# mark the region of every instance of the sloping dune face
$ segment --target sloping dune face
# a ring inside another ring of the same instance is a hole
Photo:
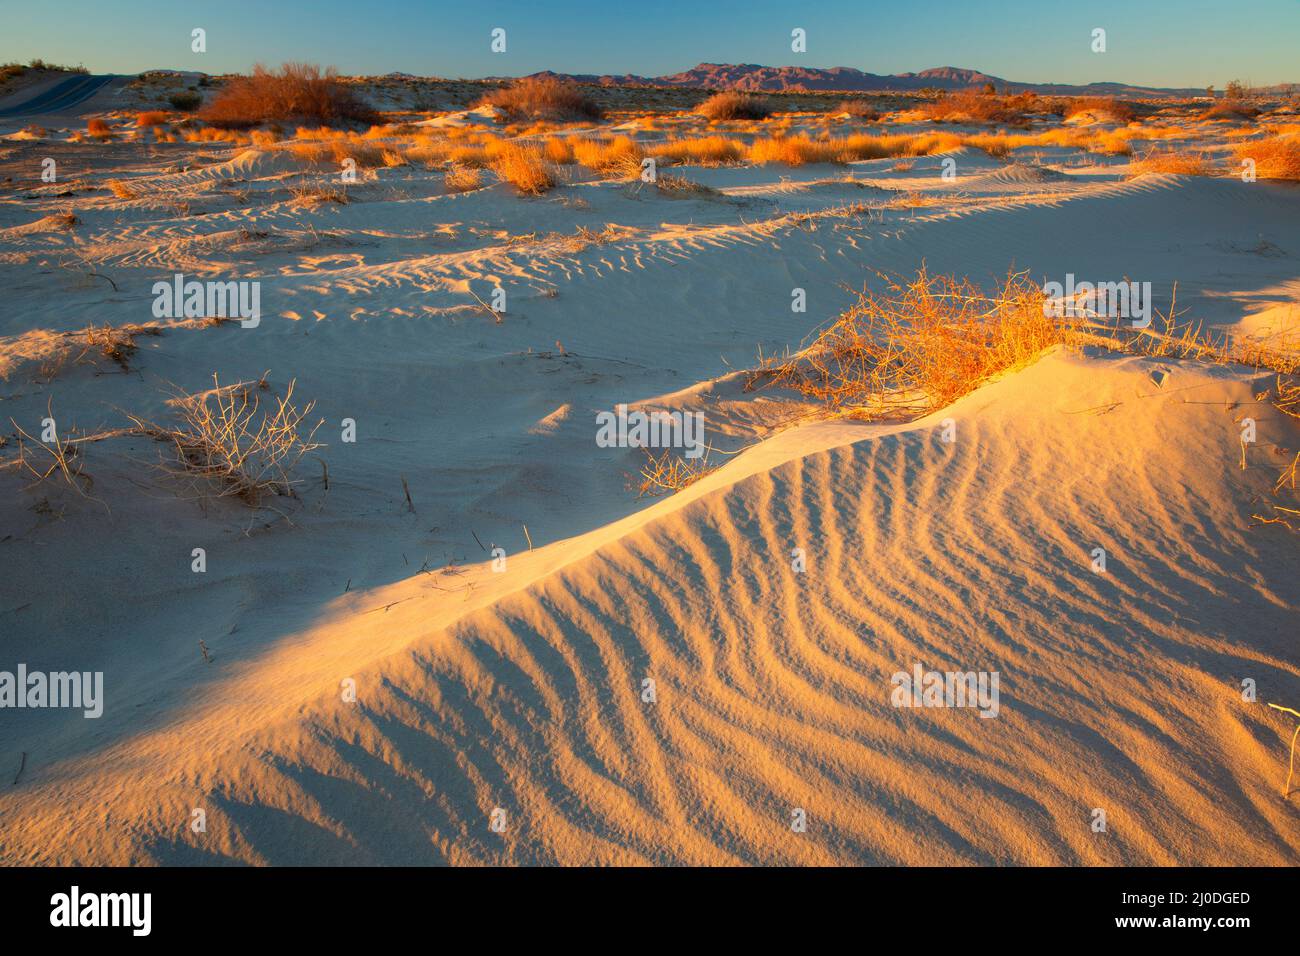
[[[1275,469],[1240,466],[1240,424],[1263,380],[1235,372],[1143,360],[1052,355],[931,417],[906,426],[810,425],[768,440],[789,450],[766,468],[747,454],[592,549],[580,539],[555,544],[556,570],[410,644],[356,676],[357,702],[289,699],[255,728],[235,686],[201,714],[207,744],[185,747],[186,727],[67,768],[21,801],[4,797],[9,857],[155,862],[352,863],[1294,864],[1300,861],[1300,828],[1280,793],[1291,726],[1263,702],[1295,698],[1300,679],[1294,656],[1295,544],[1243,518]],[[998,673],[996,707],[896,707],[894,674],[922,670]],[[1286,422],[1269,419],[1253,457],[1300,438]],[[338,642],[377,619],[341,616],[322,624],[320,637]],[[76,849],[46,838],[70,825],[87,837]],[[206,808],[206,833],[187,827],[191,807]],[[291,684],[292,656],[277,663],[279,685]],[[1243,700],[1244,679],[1256,682],[1259,701]],[[394,628],[421,618],[409,606]]]

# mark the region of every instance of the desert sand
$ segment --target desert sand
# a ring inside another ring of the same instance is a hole
[[[1295,184],[1133,171],[1131,157],[1037,144],[996,155],[965,145],[911,160],[672,167],[709,190],[685,195],[568,166],[555,190],[528,197],[486,172],[479,187],[455,194],[421,163],[362,169],[345,202],[304,202],[293,188],[328,177],[281,142],[159,142],[148,130],[107,143],[71,141],[80,126],[4,130],[0,236],[0,432],[37,434],[49,415],[65,437],[169,417],[174,395],[264,377],[266,394],[313,402],[322,447],[303,460],[297,495],[261,508],[203,496],[158,470],[161,446],[132,433],[84,445],[84,489],[0,471],[0,667],[104,672],[104,713],[10,709],[0,725],[0,860],[7,864],[1296,864],[1300,859],[1297,795],[1281,796],[1294,720],[1265,702],[1300,707],[1300,551],[1294,531],[1253,521],[1300,441],[1300,425],[1261,399],[1277,375],[1245,366],[1058,348],[919,419],[878,423],[831,416],[791,390],[745,387],[758,356],[799,349],[880,272],[998,278],[1014,267],[1040,279],[1142,280],[1206,328],[1283,347],[1300,339],[1300,195]],[[642,451],[596,445],[596,414],[619,406],[704,412],[711,472],[673,495],[637,496]],[[174,276],[260,281],[259,325],[154,318],[152,286]],[[1000,713],[893,707],[890,676],[914,666],[1000,673]],[[157,328],[123,364],[97,357],[54,363],[67,337],[90,324]],[[1234,126],[1189,123],[1184,142],[1225,158],[1240,136]],[[425,130],[500,127],[491,110],[430,112]],[[664,135],[638,118],[616,114],[565,134]],[[58,160],[59,183],[32,184],[43,156]],[[1259,438],[1242,455],[1242,418],[1256,419]],[[889,133],[934,128],[902,115]]]

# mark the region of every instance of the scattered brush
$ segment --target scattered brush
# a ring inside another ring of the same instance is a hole
[[[630,178],[639,174],[645,153],[640,145],[630,137],[618,136],[611,139],[579,139],[573,144],[576,161],[599,175],[608,178]]]
[[[1109,97],[1081,97],[1070,100],[1065,106],[1063,116],[1068,119],[1076,116],[1091,115],[1096,118],[1127,124],[1134,119],[1134,108],[1128,103]]]
[[[659,193],[671,199],[688,199],[719,198],[722,194],[717,190],[681,176],[668,173],[658,173],[655,183]]]
[[[302,63],[284,63],[277,72],[258,64],[251,75],[232,79],[201,112],[200,117],[210,125],[224,129],[244,129],[270,122],[314,122],[321,125],[336,126],[350,122],[374,123],[379,116],[341,82],[332,67],[322,72],[318,66]]]
[[[462,193],[478,189],[481,185],[481,171],[477,168],[454,166],[446,171],[444,178],[444,188],[449,193]]]
[[[871,419],[918,416],[951,403],[997,375],[1031,364],[1046,348],[1071,342],[1071,321],[1044,316],[1044,292],[1023,273],[1012,273],[990,296],[969,280],[945,276],[931,277],[923,266],[914,280],[888,280],[883,294],[863,289],[856,302],[799,354],[779,362],[768,362],[752,373],[746,387],[767,383],[783,384],[825,404],[829,410]]]
[[[215,373],[213,390],[179,397],[170,402],[179,415],[180,425],[162,426],[128,414],[135,426],[133,432],[171,446],[176,460],[163,466],[168,473],[189,482],[197,497],[235,498],[256,508],[269,496],[296,498],[294,470],[306,454],[322,446],[312,440],[323,419],[306,430],[306,423],[316,403],[310,402],[301,408],[293,404],[295,381],[290,381],[284,397],[264,403],[260,394],[266,389],[266,379],[220,386]]]
[[[138,128],[153,127],[157,127],[165,125],[168,121],[168,114],[162,111],[143,111],[137,113],[135,123]]]
[[[114,135],[112,129],[104,120],[97,118],[92,118],[87,123],[87,133],[90,137],[104,141],[113,139]]]
[[[492,161],[492,170],[503,180],[512,184],[522,195],[541,195],[556,186],[555,176],[542,148],[535,145],[516,143],[505,143],[497,152]]]
[[[1278,135],[1265,139],[1243,143],[1234,149],[1234,156],[1239,163],[1247,159],[1254,159],[1256,175],[1260,178],[1295,181],[1300,181],[1300,135]]]
[[[1209,158],[1203,153],[1164,151],[1152,150],[1135,161],[1130,168],[1130,178],[1149,173],[1159,173],[1194,176],[1215,176],[1215,169]]]
[[[343,205],[347,204],[351,201],[346,191],[340,187],[321,184],[301,184],[291,187],[290,191],[296,202],[312,205],[318,205],[331,202]]]
[[[711,120],[763,120],[772,114],[772,108],[768,101],[750,94],[733,91],[728,91],[715,94],[706,99],[696,107],[696,112]]]
[[[1273,405],[1285,415],[1300,420],[1300,378],[1285,378],[1279,374],[1274,391]],[[1252,514],[1252,518],[1262,524],[1281,524],[1293,531],[1300,531],[1300,507],[1291,507],[1270,503],[1271,515]],[[1300,482],[1300,450],[1280,472],[1273,489],[1274,496],[1288,487],[1294,497]]]
[[[107,181],[105,185],[116,197],[125,201],[132,201],[140,198],[140,193],[127,183],[121,180],[114,179]]]
[[[718,466],[711,466],[707,455],[695,461],[674,456],[671,450],[665,450],[658,458],[647,449],[642,449],[648,461],[640,470],[641,481],[636,487],[638,498],[678,492],[716,470]]]
[[[1245,122],[1252,121],[1261,114],[1261,110],[1239,100],[1226,99],[1215,104],[1200,116],[1202,120],[1211,120]]]
[[[115,327],[109,325],[97,326],[91,324],[79,334],[82,350],[76,358],[76,362],[82,362],[93,353],[116,364],[124,373],[130,371],[130,359],[138,349],[136,338],[141,335],[150,336],[161,336],[161,329],[154,326],[130,325]]]
[[[528,77],[516,81],[510,85],[487,94],[479,101],[479,105],[489,105],[501,110],[512,120],[528,119],[557,121],[568,120],[596,120],[603,115],[600,107],[575,84],[547,77]]]
[[[673,164],[711,166],[738,163],[746,157],[746,146],[743,141],[721,136],[712,136],[690,139],[671,140],[649,146],[649,152],[656,160]]]
[[[576,162],[573,146],[568,137],[548,137],[544,143],[544,149],[547,161],[557,165],[570,165]]]
[[[875,121],[880,119],[881,114],[870,102],[864,99],[857,98],[844,101],[841,105],[841,110],[853,118],[865,121]]]
[[[1029,126],[1029,120],[1027,113],[1041,109],[1038,99],[1033,93],[1024,93],[1011,96],[1000,96],[987,92],[962,91],[946,93],[934,102],[924,104],[920,110],[931,121],[978,124],[1003,124],[1015,126]]]

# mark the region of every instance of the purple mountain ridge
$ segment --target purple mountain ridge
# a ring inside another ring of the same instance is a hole
[[[1050,95],[1115,95],[1135,97],[1185,96],[1204,95],[1206,90],[1199,88],[1158,88],[1111,82],[1095,82],[1084,85],[1023,83],[1008,80],[976,70],[946,66],[909,73],[880,75],[848,67],[814,68],[790,66],[776,67],[753,64],[724,64],[702,63],[690,70],[663,76],[568,74],[544,71],[531,75],[605,86],[653,86],[760,92],[870,92],[915,91],[923,89],[958,90],[993,83],[999,90],[1026,91]]]

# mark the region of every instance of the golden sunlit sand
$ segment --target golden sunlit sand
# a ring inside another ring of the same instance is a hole
[[[1249,104],[1012,95],[687,97],[679,91],[583,91],[347,79],[349,127],[243,120],[248,101],[196,114],[170,105],[187,87],[163,74],[124,85],[123,99],[88,116],[23,125],[0,138],[0,269],[7,305],[0,328],[0,610],[7,661],[104,674],[104,711],[7,710],[1,736],[0,861],[11,863],[481,864],[486,863],[1293,865],[1300,861],[1299,793],[1283,794],[1296,718],[1271,704],[1300,709],[1297,362],[1300,358],[1300,113],[1282,96]],[[704,415],[705,453],[601,445],[597,416],[617,408]],[[1050,318],[1041,289],[1068,281],[1149,283],[1149,327],[1116,317]],[[997,710],[897,705],[895,676],[915,671],[997,673]]]

